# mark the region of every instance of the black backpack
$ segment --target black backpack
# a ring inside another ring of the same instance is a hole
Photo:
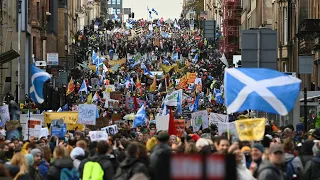
[[[119,167],[115,176],[114,180],[129,180],[133,175],[132,170],[133,172],[133,168],[135,164],[134,162],[134,164],[130,166],[130,167],[126,169]]]

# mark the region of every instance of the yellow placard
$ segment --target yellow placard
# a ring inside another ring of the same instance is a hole
[[[240,140],[243,141],[258,141],[263,139],[265,131],[266,119],[264,118],[257,118],[253,119],[249,119],[237,120],[235,122],[237,132]]]
[[[79,130],[83,130],[85,129],[84,125],[80,124],[77,123],[78,119],[78,112],[66,111],[68,112],[45,112],[44,117],[44,121],[45,127],[48,127],[49,131],[51,126],[51,121],[54,120],[60,120],[60,119],[64,120],[64,124],[65,122],[67,126],[67,130],[73,130],[76,128]]]
[[[123,58],[119,60],[109,60],[108,63],[110,66],[113,66],[118,64],[119,65],[125,64],[126,62],[126,58]]]
[[[194,83],[197,76],[196,77],[196,73],[189,73],[188,71],[187,75],[188,83],[191,84],[189,83]]]

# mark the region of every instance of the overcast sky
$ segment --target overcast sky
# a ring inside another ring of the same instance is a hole
[[[179,18],[182,10],[182,0],[123,0],[123,8],[132,8],[132,12],[136,13],[135,14],[135,19],[137,19],[142,18],[147,19],[149,15],[147,9],[147,5],[151,11],[152,7],[153,8],[158,12],[159,16],[158,15],[159,18],[163,17],[165,19],[172,18],[170,19]],[[152,14],[153,18],[157,18],[156,14]]]

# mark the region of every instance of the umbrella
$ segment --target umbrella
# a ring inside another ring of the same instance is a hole
[[[128,114],[123,117],[124,120],[134,120],[135,116],[135,114],[133,113],[129,114]]]

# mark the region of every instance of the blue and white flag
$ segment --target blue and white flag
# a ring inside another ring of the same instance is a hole
[[[150,11],[150,10],[147,6],[147,10],[149,14],[149,18],[152,19],[152,11]]]
[[[179,58],[179,53],[177,51],[173,56],[173,61],[177,61]]]
[[[150,32],[146,37],[146,39],[148,39],[152,37],[153,33],[151,30]]]
[[[144,104],[143,107],[142,105],[135,116],[135,119],[134,119],[132,128],[139,127],[137,126],[145,125],[146,123],[146,116],[147,118],[146,114]]]
[[[51,78],[50,74],[38,68],[34,65],[32,63],[31,68],[31,83],[30,92],[30,96],[35,103],[41,104],[44,102],[43,91],[43,86],[45,82]]]
[[[160,19],[158,19],[157,24],[159,28],[161,25]]]
[[[200,97],[201,96],[197,95],[193,106],[193,112],[196,112],[198,109],[199,101]]]
[[[152,78],[154,78],[154,76],[145,66],[144,71],[144,75],[147,75],[151,77]]]
[[[177,109],[178,115],[181,115],[182,113],[182,109],[181,100],[180,93],[178,93],[177,100]]]
[[[194,64],[197,63],[199,57],[198,54],[196,54],[192,61]]]
[[[163,32],[162,35],[163,38],[168,38],[169,36],[167,33]]]
[[[152,7],[152,12],[156,14],[158,17],[158,12],[153,8]]]
[[[219,104],[224,104],[224,98],[223,98],[221,90],[219,89],[214,88],[214,95],[215,101]]]
[[[97,64],[97,63],[99,59],[99,58],[98,54],[94,51],[93,50],[92,57],[91,56],[93,64]]]
[[[117,20],[118,18],[117,14],[114,14],[113,20]]]
[[[85,80],[83,80],[83,84],[82,82],[80,89],[79,88],[79,92],[83,92],[81,91],[86,92],[86,94],[88,94],[88,90]]]
[[[126,23],[126,28],[128,29],[132,29],[133,27],[133,25],[127,22]]]
[[[263,68],[233,68],[229,69],[225,69],[224,82],[224,92],[227,109],[228,113],[240,112],[248,109],[255,110],[272,113],[283,115],[287,115],[289,111],[293,108],[300,91],[300,86],[301,80],[274,70],[267,69]]]
[[[177,23],[176,21],[174,24],[174,27],[180,30],[181,28]]]

